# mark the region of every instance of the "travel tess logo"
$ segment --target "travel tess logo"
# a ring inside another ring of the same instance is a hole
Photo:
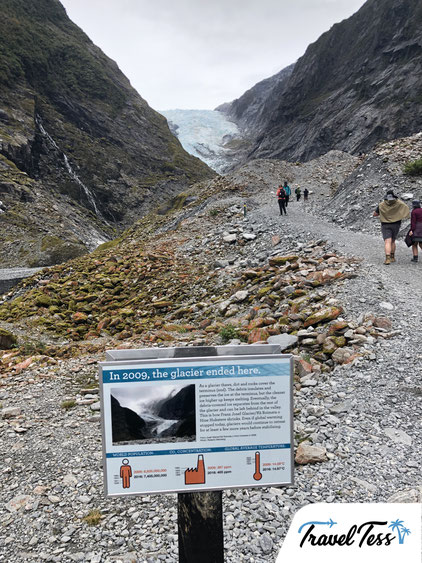
[[[327,529],[322,527],[328,526],[330,530],[334,526],[339,525],[330,518],[328,522],[316,521],[306,522],[299,527],[298,533],[303,535],[300,544],[300,548],[310,545],[315,547],[328,546],[351,546],[356,544],[359,548],[377,546],[388,546],[395,543],[403,544],[405,539],[412,532],[405,526],[404,521],[398,519],[390,522],[384,521],[369,520],[359,524],[353,524],[346,533],[325,533]]]

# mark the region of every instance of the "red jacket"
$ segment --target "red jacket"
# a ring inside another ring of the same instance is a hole
[[[285,200],[286,198],[286,194],[283,187],[281,185],[278,189],[277,194],[278,199],[281,200]]]
[[[411,229],[413,233],[412,237],[413,236],[418,237],[422,237],[422,208],[416,208],[412,210],[411,215]]]

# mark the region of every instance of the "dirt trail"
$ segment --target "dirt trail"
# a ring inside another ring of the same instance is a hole
[[[272,198],[268,198],[257,213],[262,216],[262,220],[274,222],[276,218],[282,232],[308,232],[314,234],[316,238],[324,238],[331,242],[340,252],[362,259],[364,266],[368,266],[373,277],[368,278],[368,287],[377,281],[381,281],[392,298],[401,288],[407,293],[422,293],[422,263],[415,264],[410,262],[412,256],[411,249],[407,248],[402,240],[398,240],[396,254],[397,262],[389,266],[384,266],[384,250],[381,232],[378,237],[370,234],[358,233],[337,226],[330,222],[307,211],[307,205],[302,202],[289,202],[288,215],[279,216],[277,202]],[[368,210],[369,217],[372,210]],[[378,221],[375,218],[370,220]]]

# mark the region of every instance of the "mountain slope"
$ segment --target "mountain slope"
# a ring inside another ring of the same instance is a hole
[[[0,27],[0,153],[29,177],[37,181],[38,194],[32,194],[32,199],[43,199],[47,195],[58,194],[57,224],[63,216],[65,222],[70,210],[77,210],[77,215],[96,229],[99,239],[112,231],[112,227],[128,225],[164,197],[181,191],[188,183],[214,175],[201,161],[187,154],[170,131],[164,117],[152,110],[133,88],[114,62],[104,55],[75,24],[70,21],[58,0],[3,0]],[[54,234],[66,241],[72,231],[81,245],[85,244],[86,232],[66,224]],[[0,190],[0,194],[7,193],[6,214],[13,210],[19,199],[20,187]],[[18,209],[23,221],[30,219],[28,209]]]
[[[422,129],[422,76],[420,72],[422,49],[422,5],[420,0],[369,0],[358,12],[348,19],[335,25],[315,42],[297,62],[289,79],[272,89],[268,98],[271,109],[267,112],[263,106],[260,115],[265,127],[258,126],[259,134],[251,157],[272,157],[290,160],[307,160],[333,149],[356,153],[367,151],[379,141],[410,135]]]
[[[237,123],[242,130],[247,134],[254,136],[265,127],[267,121],[271,115],[278,97],[272,95],[273,91],[277,89],[278,94],[282,91],[293,71],[295,65],[293,64],[285,68],[275,75],[261,81],[247,91],[239,98],[231,102],[220,105],[216,110],[222,112],[230,119]]]

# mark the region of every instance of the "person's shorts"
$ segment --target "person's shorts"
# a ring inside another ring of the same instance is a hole
[[[400,230],[401,222],[402,221],[396,221],[398,222],[388,223],[382,223],[381,225],[381,229],[382,235],[384,240],[391,238],[394,242],[395,241],[397,237]]]

